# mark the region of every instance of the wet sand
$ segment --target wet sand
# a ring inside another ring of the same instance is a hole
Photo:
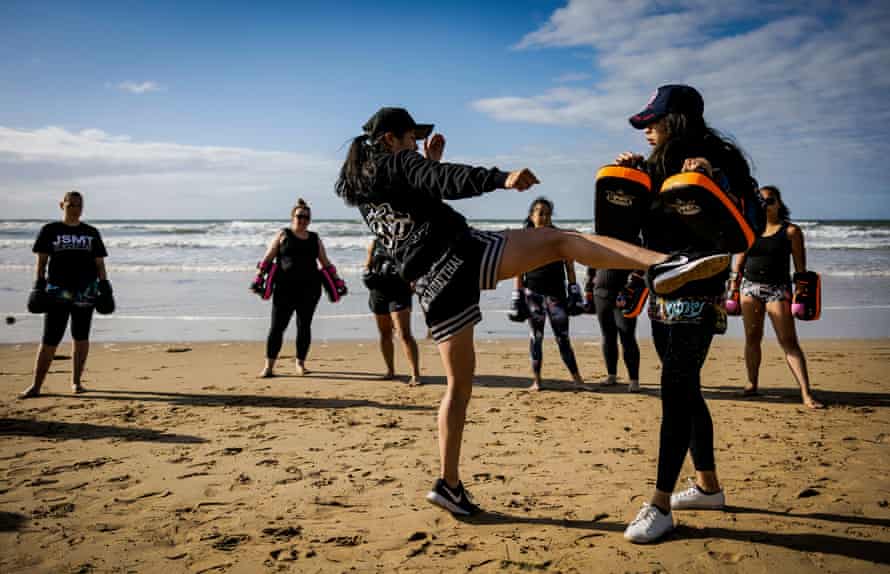
[[[437,472],[436,409],[444,388],[443,370],[434,346],[420,342],[426,386],[408,388],[405,362],[397,346],[398,381],[379,380],[384,366],[372,342],[316,344],[311,351],[308,377],[295,377],[292,356],[282,358],[276,379],[256,379],[263,352],[261,343],[94,344],[84,380],[88,394],[70,395],[70,345],[63,343],[40,398],[23,401],[13,399],[30,381],[35,345],[0,345],[0,572],[614,572],[890,572],[890,340],[803,341],[818,397],[830,406],[816,413],[805,409],[774,340],[765,344],[761,398],[739,397],[744,381],[741,340],[717,339],[704,369],[704,385],[715,423],[717,462],[730,507],[724,512],[674,512],[678,529],[661,544],[637,547],[624,541],[621,532],[653,489],[660,413],[657,360],[650,341],[643,341],[642,394],[626,394],[623,386],[575,391],[551,341],[545,348],[545,392],[530,393],[525,341],[482,341],[478,346],[478,375],[465,436],[462,464],[463,480],[487,513],[461,522],[423,500]],[[605,375],[597,343],[575,341],[583,375],[591,383]],[[687,460],[678,489],[693,470]]]

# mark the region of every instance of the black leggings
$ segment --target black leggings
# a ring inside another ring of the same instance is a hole
[[[71,323],[71,336],[74,341],[83,341],[88,340],[93,312],[93,306],[83,307],[60,303],[52,305],[44,315],[44,327],[42,341],[43,345],[57,347],[62,340],[70,315]]]
[[[595,293],[595,303],[598,321],[602,338],[602,351],[607,371],[610,376],[617,376],[618,350],[618,339],[620,338],[624,361],[627,368],[629,379],[634,380],[639,380],[640,351],[635,336],[637,319],[623,317],[622,310],[616,307],[616,295],[610,293],[607,297],[602,297],[599,293]]]
[[[320,297],[320,289],[318,293],[296,295],[291,298],[274,296],[271,314],[271,324],[267,340],[266,355],[267,359],[276,359],[282,345],[283,335],[287,328],[292,315],[296,312],[296,357],[300,362],[306,359],[311,341],[311,322]]]
[[[694,466],[697,471],[715,471],[713,444],[713,424],[707,405],[701,392],[700,372],[704,364],[713,335],[711,326],[706,325],[684,324],[669,324],[653,321],[651,325],[654,343],[662,364],[661,387],[662,416],[656,488],[663,492],[672,492],[678,479],[687,450],[691,451]]]

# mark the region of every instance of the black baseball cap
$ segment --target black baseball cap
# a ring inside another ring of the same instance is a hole
[[[703,114],[704,104],[701,94],[694,88],[686,85],[666,85],[659,87],[646,106],[641,112],[629,118],[631,125],[637,129],[642,129],[672,112],[683,113],[689,116],[701,118]]]
[[[363,129],[365,133],[375,139],[387,132],[399,133],[403,133],[409,130],[414,130],[415,134],[415,138],[419,140],[424,139],[430,135],[434,126],[433,124],[417,124],[405,108],[391,107],[382,107],[364,124]]]

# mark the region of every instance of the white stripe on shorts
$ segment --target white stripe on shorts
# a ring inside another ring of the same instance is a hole
[[[430,326],[430,334],[436,343],[441,343],[449,338],[469,324],[476,324],[482,320],[482,316],[478,304],[474,304],[466,309],[446,320],[434,325]]]
[[[488,290],[496,288],[498,280],[497,276],[506,239],[503,233],[497,232],[482,231],[475,229],[471,229],[471,235],[477,240],[484,244],[480,265],[479,282],[480,290]]]

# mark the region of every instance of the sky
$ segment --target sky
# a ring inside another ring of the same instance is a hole
[[[470,218],[521,219],[533,198],[543,194],[554,201],[557,219],[592,218],[595,171],[623,151],[648,152],[642,133],[631,128],[626,119],[642,109],[657,86],[670,83],[693,84],[704,96],[707,123],[735,139],[750,157],[759,183],[778,185],[795,219],[890,218],[890,3],[883,1],[596,0],[480,2],[165,2],[59,2],[3,0],[0,9],[0,218],[55,218],[63,192],[76,188],[85,195],[85,219],[285,219],[298,196],[312,204],[315,218],[355,218],[358,214],[332,193],[349,141],[376,109],[387,104],[407,107],[418,122],[431,122],[447,138],[444,161],[513,169],[529,166],[543,182],[529,192],[500,191],[454,204]]]

